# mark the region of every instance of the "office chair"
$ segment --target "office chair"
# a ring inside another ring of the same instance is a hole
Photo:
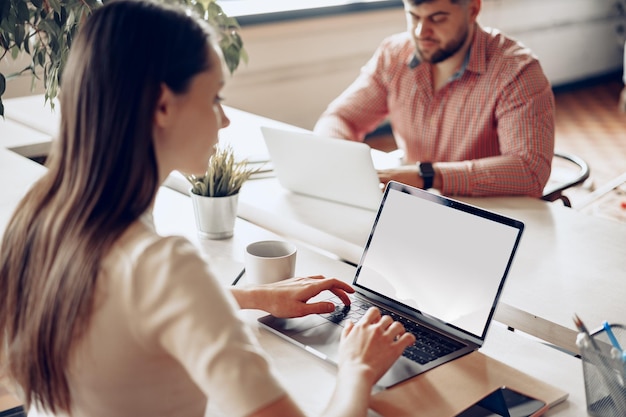
[[[583,159],[576,155],[555,151],[552,166],[552,171],[549,179],[543,191],[542,199],[546,201],[552,202],[560,199],[566,207],[571,207],[571,202],[567,196],[563,194],[564,190],[581,184],[590,176],[590,169],[587,163]]]
[[[18,406],[7,410],[1,411],[0,412],[0,417],[27,417],[27,415],[24,410],[22,406]]]

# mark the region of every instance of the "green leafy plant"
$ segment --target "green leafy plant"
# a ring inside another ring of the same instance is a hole
[[[200,177],[193,175],[185,175],[186,179],[191,183],[192,187],[191,192],[200,196],[215,197],[223,197],[237,194],[240,190],[244,182],[250,178],[250,176],[259,171],[260,168],[254,168],[249,166],[247,160],[239,161],[235,160],[234,151],[231,146],[220,146],[219,144],[215,146],[215,152],[210,159],[205,174]]]
[[[30,62],[24,69],[12,74],[4,74],[0,72],[0,116],[4,116],[4,107],[2,100],[7,81],[24,73],[32,73],[33,86],[42,77],[45,90],[45,102],[54,107],[54,99],[57,95],[62,72],[66,63],[72,42],[78,31],[80,24],[97,8],[108,0],[0,0],[0,60],[11,58],[15,59],[22,54],[30,55]],[[169,3],[179,3],[191,8],[218,30],[220,35],[219,44],[229,71],[233,73],[241,61],[247,62],[248,58],[239,33],[240,26],[235,18],[228,17],[214,0],[157,0]]]

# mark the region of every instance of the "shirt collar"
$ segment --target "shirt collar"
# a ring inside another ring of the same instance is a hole
[[[468,66],[470,60],[470,56],[472,48],[470,47],[468,50],[462,65],[460,69],[451,76],[448,82],[454,81],[461,78]],[[409,69],[414,69],[422,63],[415,53],[411,58],[408,63]]]
[[[476,24],[476,28],[472,42],[469,47],[462,65],[460,69],[456,73],[452,75],[449,81],[453,81],[459,79],[467,69],[473,72],[483,73],[486,66],[486,56],[478,52],[484,47],[485,41],[485,33],[480,25]],[[410,69],[414,69],[422,63],[415,53],[410,58],[407,64]]]
[[[156,231],[155,228],[153,215],[151,211],[145,211],[139,218],[140,222],[144,224],[146,226],[152,231]]]

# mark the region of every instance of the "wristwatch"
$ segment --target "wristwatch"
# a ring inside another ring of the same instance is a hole
[[[428,162],[418,162],[419,175],[423,178],[423,189],[427,190],[433,187],[433,183],[435,174],[432,163]]]

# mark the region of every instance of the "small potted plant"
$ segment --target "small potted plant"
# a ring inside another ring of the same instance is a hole
[[[259,168],[250,166],[246,160],[236,161],[233,148],[229,145],[216,144],[215,151],[208,163],[206,172],[203,176],[185,175],[186,179],[191,183],[190,195],[192,199],[198,232],[201,237],[212,239],[224,239],[232,237],[237,210],[239,192],[244,182],[249,179],[252,174],[258,172]]]

